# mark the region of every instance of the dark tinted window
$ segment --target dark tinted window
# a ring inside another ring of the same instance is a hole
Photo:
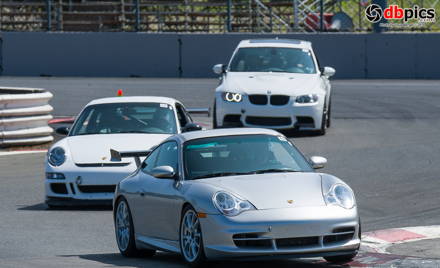
[[[157,159],[156,166],[172,166],[176,173],[178,173],[178,152],[177,143],[173,141],[169,142],[167,142],[160,146],[160,150],[159,155]]]
[[[184,144],[184,160],[186,176],[187,179],[193,179],[214,174],[221,174],[217,176],[224,176],[238,174],[272,172],[309,172],[314,171],[299,151],[283,136],[263,135],[239,135],[235,136],[229,136],[206,138],[189,141]]]

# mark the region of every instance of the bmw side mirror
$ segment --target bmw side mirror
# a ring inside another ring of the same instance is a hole
[[[334,68],[330,67],[326,67],[328,66],[321,68],[321,74],[325,76],[330,77],[334,75],[336,71]]]
[[[213,72],[219,75],[223,74],[224,73],[226,68],[224,67],[227,67],[223,64],[217,64],[213,66]]]
[[[153,168],[150,173],[153,177],[158,178],[167,178],[165,179],[173,178],[175,177],[175,173],[174,169],[170,166],[160,166]]]
[[[56,129],[56,133],[60,135],[64,135],[64,136],[68,135],[69,131],[69,128],[67,127],[60,127]]]
[[[319,169],[325,167],[325,166],[327,163],[327,159],[323,157],[319,156],[312,156],[311,158],[310,156],[310,161],[314,169]]]
[[[186,132],[202,130],[203,128],[199,124],[193,123],[188,123],[182,128],[182,132]]]

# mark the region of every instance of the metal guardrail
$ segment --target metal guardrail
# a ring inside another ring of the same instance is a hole
[[[53,129],[48,126],[48,122],[54,117],[50,114],[54,109],[47,103],[53,96],[51,93],[43,89],[31,88],[0,87],[0,147],[4,147],[16,145],[26,145],[39,144],[53,141],[52,133]]]

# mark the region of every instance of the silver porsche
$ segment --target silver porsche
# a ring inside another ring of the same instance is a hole
[[[353,191],[346,183],[332,175],[314,172],[325,165],[326,159],[322,157],[307,158],[284,136],[272,129],[222,129],[190,132],[171,136],[153,150],[134,173],[120,182],[117,187],[114,200],[114,219],[117,244],[122,256],[151,256],[158,250],[180,253],[188,264],[196,266],[210,259],[245,257],[281,257],[286,258],[323,257],[330,262],[347,262],[355,257],[360,246],[361,228]]]

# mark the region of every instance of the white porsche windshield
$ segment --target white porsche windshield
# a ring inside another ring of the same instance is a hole
[[[81,113],[70,134],[72,136],[78,135],[101,134],[130,133],[146,133],[169,134],[177,133],[175,117],[173,107],[167,104],[153,103],[111,103],[107,104],[90,105]]]
[[[187,180],[197,179],[221,176],[252,174],[258,174],[276,172],[311,172],[313,170],[299,151],[287,140],[283,136],[263,135],[239,135],[235,136],[229,136],[206,138],[189,141],[184,144],[184,158],[186,177]]]
[[[247,47],[243,48],[240,48],[234,56],[229,67],[229,72],[275,72],[298,73],[311,74],[316,73],[316,69],[312,55],[310,51],[305,49],[280,47]]]

